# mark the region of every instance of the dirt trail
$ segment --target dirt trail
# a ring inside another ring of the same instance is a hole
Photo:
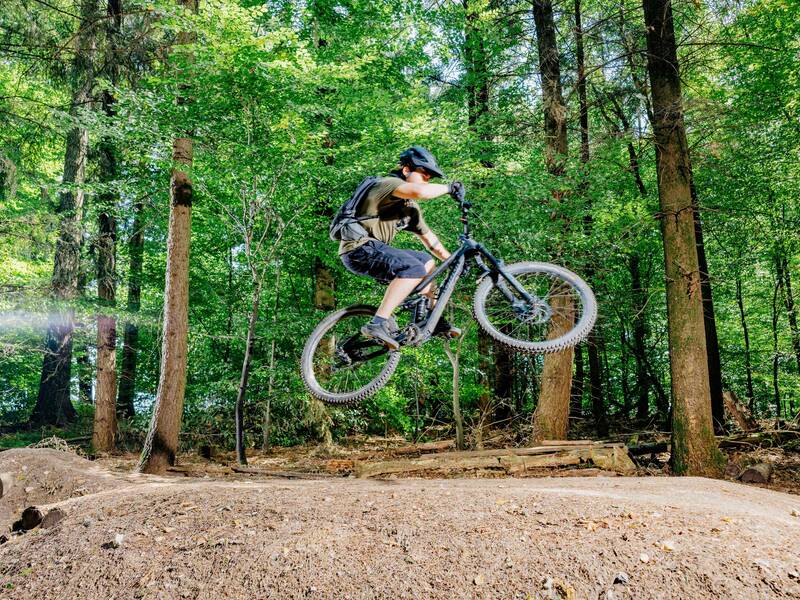
[[[125,478],[110,476],[104,491],[58,501],[68,516],[55,528],[33,530],[0,546],[0,598],[129,598],[505,598],[800,598],[800,515],[799,497],[731,483],[694,478],[577,478],[359,481],[346,478],[304,481]]]

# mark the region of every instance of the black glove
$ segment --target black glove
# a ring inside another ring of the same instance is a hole
[[[460,202],[463,202],[465,197],[465,188],[464,184],[460,181],[454,181],[449,184],[449,188],[448,192],[451,197]]]

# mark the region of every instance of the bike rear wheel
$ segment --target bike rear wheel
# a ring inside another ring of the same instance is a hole
[[[326,403],[344,405],[357,403],[373,395],[386,384],[397,367],[401,357],[398,351],[391,352],[378,342],[361,335],[360,328],[370,321],[376,310],[373,306],[354,305],[328,315],[315,329],[306,342],[301,359],[301,374],[307,388],[313,396]]]
[[[553,353],[574,346],[586,338],[594,325],[597,315],[597,304],[593,292],[581,278],[567,269],[549,263],[523,262],[504,267],[534,299],[533,303],[527,301],[499,274],[496,281],[488,277],[481,282],[476,291],[473,305],[475,317],[482,329],[494,339],[511,348],[530,353]],[[502,291],[512,294],[514,302],[510,301]]]

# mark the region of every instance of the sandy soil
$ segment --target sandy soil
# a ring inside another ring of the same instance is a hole
[[[0,474],[4,474],[5,483],[12,483],[4,492],[0,501],[0,533],[7,531],[12,521],[18,519],[23,509],[28,506],[46,504],[76,496],[86,495],[124,485],[125,476],[111,473],[96,463],[87,460],[69,452],[62,452],[52,449],[43,448],[39,449],[13,449],[0,452]]]
[[[295,481],[247,479],[236,481],[209,478],[125,476],[104,472],[84,459],[44,449],[0,452],[0,472],[28,473],[44,464],[67,479],[82,478],[92,492],[75,494],[67,482],[53,492],[29,490],[29,498],[41,498],[40,508],[61,507],[67,515],[57,526],[13,536],[0,547],[0,598],[198,598],[592,598],[800,598],[800,497],[733,483],[692,478],[583,478],[406,480],[364,481],[342,478]],[[0,510],[13,513],[25,502],[10,494],[0,501]]]

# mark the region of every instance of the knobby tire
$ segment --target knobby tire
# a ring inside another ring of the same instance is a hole
[[[487,314],[487,301],[491,292],[498,289],[492,277],[485,277],[478,286],[474,297],[473,308],[475,317],[482,329],[495,340],[512,349],[534,354],[544,354],[562,351],[579,343],[587,338],[597,318],[597,302],[591,289],[579,276],[562,267],[548,263],[532,262],[522,262],[505,266],[505,270],[516,277],[528,274],[542,274],[559,281],[577,294],[581,304],[581,312],[580,317],[570,330],[557,338],[540,341],[528,341],[509,336],[495,327],[491,322]]]
[[[389,352],[388,360],[376,377],[358,389],[347,393],[334,393],[324,388],[323,384],[318,381],[314,369],[314,357],[316,351],[328,332],[332,330],[340,320],[353,316],[371,316],[375,314],[377,308],[367,305],[354,305],[332,313],[322,320],[312,333],[306,342],[301,359],[301,374],[306,387],[311,395],[328,404],[341,405],[355,404],[372,396],[385,386],[398,366],[401,356],[399,351]]]

